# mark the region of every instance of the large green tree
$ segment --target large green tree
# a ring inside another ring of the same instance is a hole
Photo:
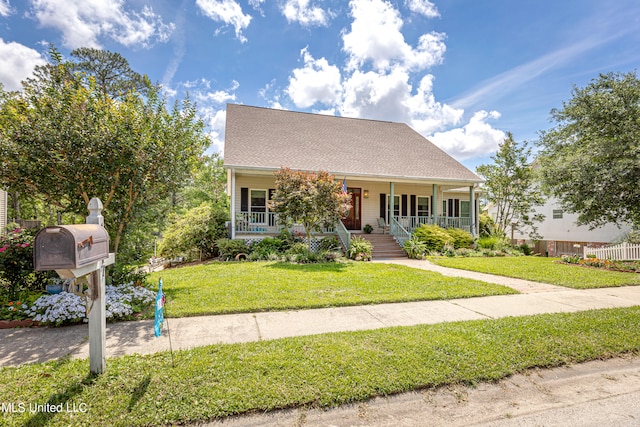
[[[544,215],[535,212],[535,207],[544,204],[544,199],[536,179],[536,171],[530,166],[531,149],[526,142],[519,144],[514,140],[513,135],[509,132],[495,155],[491,157],[493,164],[477,166],[477,173],[485,179],[483,191],[488,202],[492,204],[495,210],[495,228],[497,232],[504,235],[512,226],[534,239],[539,239],[536,223],[544,220]]]
[[[189,175],[192,167],[209,143],[202,121],[197,118],[195,107],[188,99],[169,108],[157,88],[150,87],[145,97],[132,87],[116,99],[104,90],[92,76],[76,71],[74,64],[62,61],[54,54],[50,63],[37,69],[33,78],[26,80],[20,92],[2,93],[0,108],[0,150],[3,154],[0,172],[0,185],[37,195],[61,211],[83,214],[91,197],[98,197],[103,201],[105,221],[111,236],[113,249],[117,251],[126,228],[137,215],[158,201],[164,200],[182,184]]]
[[[331,227],[345,215],[351,207],[351,197],[342,191],[342,186],[327,171],[320,171],[316,173],[292,170],[288,168],[283,168],[275,172],[275,191],[270,202],[270,209],[279,215],[279,221],[289,225],[295,223],[303,225],[310,250],[313,231],[320,231],[321,227]]]
[[[552,109],[551,116],[556,125],[552,129],[541,133],[539,144],[541,149],[540,162],[543,181],[548,192],[559,200],[563,208],[578,215],[578,222],[595,227],[609,222],[618,224],[629,223],[640,227],[640,145],[640,81],[634,71],[626,74],[614,73],[602,74],[583,88],[574,87],[571,99],[563,103],[562,109]]]

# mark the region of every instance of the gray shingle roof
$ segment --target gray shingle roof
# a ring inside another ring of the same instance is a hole
[[[271,109],[233,104],[227,104],[224,161],[226,167],[265,169],[277,169],[281,167],[310,171],[325,170],[338,175],[389,177],[425,180],[439,180],[473,182],[482,182],[478,176],[404,123],[400,123],[348,118]]]

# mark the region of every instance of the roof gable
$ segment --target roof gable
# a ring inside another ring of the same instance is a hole
[[[242,167],[258,169],[277,169],[284,166],[300,170],[326,170],[333,174],[366,176],[481,182],[479,177],[404,123],[377,121],[279,110],[233,104],[227,104],[224,161],[226,167]]]

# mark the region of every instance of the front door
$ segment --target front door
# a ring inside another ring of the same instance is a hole
[[[351,208],[348,213],[342,221],[345,226],[348,230],[361,230],[361,188],[348,188],[347,190],[349,195],[351,196]]]

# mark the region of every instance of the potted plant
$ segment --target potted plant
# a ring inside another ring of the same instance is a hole
[[[373,231],[373,227],[369,224],[366,224],[363,229],[364,232],[368,234],[369,234]]]

